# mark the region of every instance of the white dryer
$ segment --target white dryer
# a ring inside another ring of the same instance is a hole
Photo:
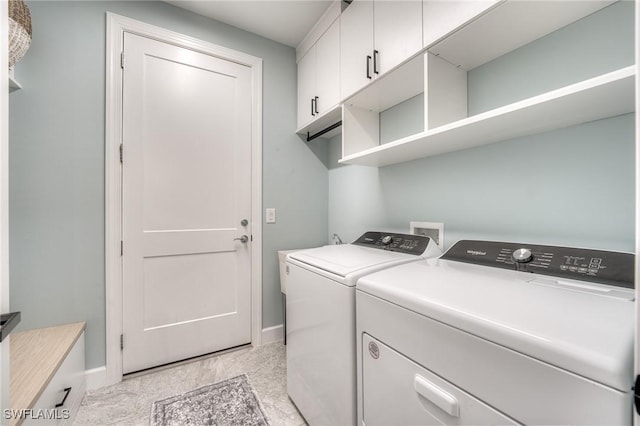
[[[634,256],[630,254],[562,247],[479,241],[460,241],[439,259],[431,259],[400,266],[363,277],[357,285],[358,395],[358,421],[366,426],[404,424],[498,424],[627,425],[632,423],[633,355],[634,339]]]
[[[355,284],[359,278],[375,271],[405,263],[419,260],[426,256],[436,256],[442,254],[435,243],[427,237],[421,236],[375,232],[367,232],[351,244],[331,245],[289,254],[287,258],[287,302],[286,307],[287,329],[287,393],[310,425],[346,426],[356,424],[356,397]]]

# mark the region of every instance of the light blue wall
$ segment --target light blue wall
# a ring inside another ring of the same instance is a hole
[[[263,327],[282,323],[276,251],[280,249],[314,246],[326,243],[328,190],[326,163],[329,151],[326,144],[305,145],[295,134],[296,115],[296,74],[295,51],[291,48],[161,2],[148,1],[104,2],[99,1],[77,2],[28,2],[32,13],[34,37],[30,50],[17,67],[16,76],[25,88],[10,95],[10,212],[11,308],[22,311],[22,328],[27,329],[83,320],[88,322],[86,338],[87,369],[105,364],[104,195],[105,11],[112,12],[263,58],[263,206],[277,208],[278,223],[263,226]]]
[[[410,220],[445,222],[445,238],[447,246],[462,238],[477,238],[579,246],[628,251],[634,251],[634,180],[634,114],[622,116],[467,150],[382,168],[380,176],[390,226],[407,228]]]
[[[410,221],[444,222],[446,247],[463,238],[478,238],[579,246],[628,251],[634,251],[635,213],[634,114],[629,114],[546,133],[376,169],[359,166],[338,166],[340,142],[336,137],[331,142],[332,159],[329,172],[329,233],[348,233],[361,222],[376,221],[389,230],[408,231]],[[469,72],[468,77],[469,114],[473,114],[634,63],[633,2],[625,1],[607,8],[572,25]],[[382,143],[394,135],[412,134],[423,118],[418,98],[414,98],[380,115]],[[350,194],[355,194],[376,208],[340,208],[332,200],[347,199]]]
[[[330,241],[334,233],[337,233],[344,242],[351,242],[365,232],[371,230],[379,230],[385,228],[388,222],[386,208],[379,177],[380,169],[371,167],[338,165],[338,161],[341,157],[341,134],[328,141],[329,145],[329,209],[329,224],[328,228]]]

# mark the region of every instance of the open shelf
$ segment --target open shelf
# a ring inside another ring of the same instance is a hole
[[[339,162],[345,164],[357,164],[379,167],[479,146],[523,136],[540,133],[635,111],[635,82],[636,66],[631,66],[489,111],[444,125],[421,133],[345,156]]]
[[[467,71],[503,55],[612,4],[616,0],[594,0],[592,1],[505,1],[500,3],[443,38],[438,42],[428,47],[428,51]]]
[[[365,87],[355,94],[343,101],[343,105],[353,106],[371,111],[380,112],[400,103],[421,93],[424,91],[424,60],[422,54],[418,54],[410,60],[381,76],[373,83]]]
[[[21,89],[22,87],[13,77],[9,76],[9,92],[12,92]]]

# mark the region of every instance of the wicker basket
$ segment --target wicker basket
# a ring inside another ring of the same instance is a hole
[[[9,38],[9,68],[13,67],[24,55],[30,46],[32,35],[31,15],[28,7],[24,0],[8,0],[9,20],[8,18],[9,26],[8,30]]]

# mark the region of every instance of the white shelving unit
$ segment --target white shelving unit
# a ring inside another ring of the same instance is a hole
[[[480,12],[427,47],[427,51],[411,59],[343,101],[343,154],[340,163],[376,166],[383,166],[474,147],[523,136],[540,133],[635,111],[635,65],[624,68],[572,84],[476,115],[467,118],[467,71],[494,59],[610,5],[614,0],[592,1],[522,2],[509,0],[490,5]],[[379,113],[416,95],[424,91],[424,128],[422,132],[380,145],[379,133]]]
[[[412,136],[364,150],[341,158],[341,163],[375,166],[383,166],[488,144],[499,141],[548,131],[595,120],[633,112],[635,108],[635,82],[636,66],[625,68],[480,114],[450,123]]]

